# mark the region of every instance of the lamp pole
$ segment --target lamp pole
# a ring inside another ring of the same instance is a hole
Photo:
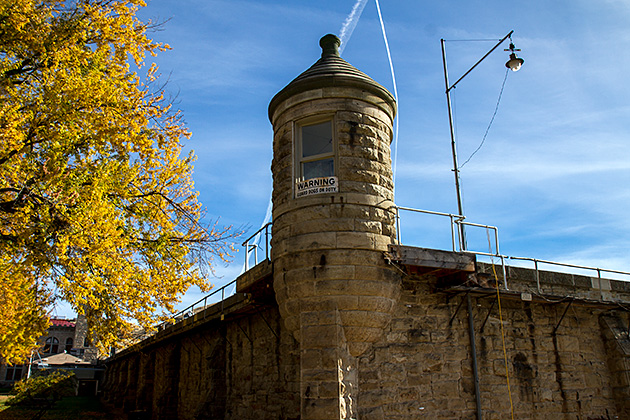
[[[446,93],[449,122],[451,141],[451,146],[453,162],[453,170],[455,178],[455,184],[457,197],[458,213],[460,217],[460,221],[464,221],[464,216],[458,164],[455,137],[454,126],[450,93],[452,89],[478,65],[507,39],[510,38],[514,31],[512,30],[504,37],[455,82],[451,85],[449,81],[445,47],[445,40],[441,38],[441,46]],[[513,71],[517,71],[523,63],[522,59],[516,57],[514,45],[510,43],[511,58],[505,65]],[[459,230],[460,250],[464,251],[467,249],[464,225],[460,223],[458,224]]]

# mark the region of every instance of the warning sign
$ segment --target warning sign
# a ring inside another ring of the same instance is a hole
[[[331,176],[333,177],[326,177],[314,178],[303,181],[296,182],[296,198],[325,193],[338,193],[338,182],[337,177]]]

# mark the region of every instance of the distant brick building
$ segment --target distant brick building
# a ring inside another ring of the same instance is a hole
[[[80,360],[82,365],[86,362],[90,365],[96,362],[97,356],[96,348],[92,346],[87,336],[87,324],[84,316],[80,316],[75,319],[55,318],[51,318],[51,324],[45,335],[38,340],[40,347],[31,355],[31,371],[50,366],[47,362],[47,357],[61,354],[66,354],[74,356]],[[5,386],[10,385],[28,375],[29,363],[18,365],[9,365],[2,363],[0,366],[0,384]],[[67,364],[66,369],[72,369],[70,364]]]

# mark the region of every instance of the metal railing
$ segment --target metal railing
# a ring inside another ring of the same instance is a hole
[[[448,217],[450,221],[452,251],[468,253],[483,256],[500,258],[503,275],[504,286],[507,291],[508,289],[506,267],[506,259],[514,260],[529,261],[534,262],[534,268],[536,279],[538,292],[541,292],[539,264],[547,264],[562,267],[592,271],[596,272],[599,284],[600,296],[602,296],[602,273],[618,274],[623,276],[627,276],[630,281],[630,272],[616,270],[612,270],[566,263],[562,263],[545,260],[530,258],[508,256],[501,254],[499,247],[499,239],[498,228],[494,226],[479,224],[464,221],[464,217],[458,215],[447,213],[416,209],[398,206],[394,206],[396,215],[397,233],[397,240],[398,244],[402,244],[401,234],[400,211],[406,211],[444,217]],[[489,244],[490,252],[469,250],[462,242],[460,226],[469,226],[482,228],[493,232],[495,252],[492,252],[492,244]]]
[[[458,243],[461,250],[461,241],[458,233],[457,236],[454,230],[456,221],[460,221],[463,220],[462,216],[448,213],[438,212],[411,208],[399,206],[394,206],[396,220],[397,242],[399,245],[402,244],[401,234],[400,217],[400,210],[420,213],[434,215],[449,217],[450,218],[452,250],[455,252],[457,251],[456,244]]]
[[[534,263],[534,268],[536,276],[537,290],[541,293],[540,275],[539,264],[545,264],[589,271],[594,271],[597,273],[598,285],[601,297],[603,291],[602,288],[602,273],[618,274],[624,276],[628,276],[630,281],[630,272],[615,270],[605,269],[594,267],[579,265],[566,263],[562,263],[551,261],[532,258],[520,257],[507,257],[512,260],[530,261]]]
[[[165,329],[169,325],[173,324],[193,316],[209,307],[208,302],[210,299],[210,306],[217,304],[221,304],[221,313],[224,309],[224,302],[226,298],[231,296],[231,294],[226,296],[226,292],[227,288],[236,284],[237,278],[218,289],[205,296],[182,310],[174,314],[157,326],[158,331]],[[270,235],[271,237],[270,227],[273,223],[269,222],[244,241],[242,245],[246,248],[245,263],[245,271],[250,269],[249,261],[252,251],[254,255],[254,265],[258,264],[258,249],[263,249],[259,243],[250,243],[255,237],[264,231],[265,244],[264,249],[265,259],[269,260],[270,256]],[[221,293],[221,300],[212,302],[212,298]]]
[[[158,324],[157,329],[159,332],[168,326],[184,320],[191,317],[213,305],[217,304],[221,304],[221,312],[223,312],[227,288],[236,284],[237,278],[218,289],[214,291],[182,310],[169,317],[168,319]],[[207,304],[209,299],[218,294],[219,292],[221,295],[221,301],[210,302],[210,306]],[[231,297],[230,293],[227,297]],[[203,318],[205,320],[205,312]]]
[[[249,263],[250,255],[253,251],[254,255],[254,266],[259,263],[258,256],[258,249],[261,248],[259,240],[258,243],[250,243],[254,238],[262,234],[263,229],[264,231],[265,241],[264,245],[265,257],[266,261],[270,259],[270,232],[269,230],[272,224],[271,221],[263,226],[257,231],[243,242],[242,246],[246,248],[245,257],[245,262],[244,267],[246,272],[250,268]]]
[[[400,211],[406,211],[444,217],[450,219],[451,244],[453,252],[461,252],[494,258],[500,258],[505,289],[508,290],[506,267],[506,260],[533,261],[538,293],[541,292],[540,272],[539,265],[544,264],[597,272],[600,294],[602,296],[602,272],[627,276],[630,281],[630,272],[578,265],[531,258],[507,256],[500,253],[498,228],[494,226],[474,223],[464,221],[462,216],[454,214],[417,209],[399,206],[394,206],[396,221],[397,235],[396,239],[398,244],[402,244],[402,239],[400,218]],[[207,308],[209,299],[221,292],[221,300],[217,302],[211,302],[211,304],[221,304],[222,312],[227,288],[237,283],[235,279],[184,309],[178,312],[165,321],[158,325],[158,330],[163,329],[168,325],[186,319]],[[253,244],[252,239],[264,232],[264,253],[265,259],[270,260],[270,242],[271,236],[270,227],[273,223],[269,222],[244,241],[242,245],[246,248],[245,263],[245,272],[250,268],[249,259],[252,252],[254,256],[254,266],[259,262],[258,249],[263,249],[259,242]],[[488,233],[490,252],[478,251],[466,249],[459,234],[461,232],[460,225],[485,229]],[[494,247],[493,253],[489,231],[493,231]]]
[[[452,252],[462,252],[473,253],[479,255],[493,256],[500,257],[498,233],[498,227],[464,221],[465,217],[455,214],[431,211],[399,206],[394,206],[396,215],[397,233],[397,243],[402,244],[400,219],[400,210],[418,213],[440,216],[449,218],[450,224]],[[488,252],[467,250],[460,233],[463,231],[459,226],[479,227],[493,232],[494,242],[494,248],[497,252]]]

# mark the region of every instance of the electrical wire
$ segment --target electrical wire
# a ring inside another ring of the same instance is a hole
[[[505,335],[503,323],[502,312],[501,300],[500,299],[499,282],[495,267],[494,259],[491,255],[491,264],[495,280],[495,284],[496,290],[501,333],[503,354],[504,356],[504,361],[506,372],[506,380],[510,405],[511,419],[514,420],[514,414],[513,401],[511,391],[509,376],[509,370],[506,346],[505,341]],[[489,248],[489,253],[492,254],[492,248],[490,236],[489,231],[486,231],[487,235],[488,242]]]
[[[386,48],[393,84],[394,93],[397,109],[399,111],[399,106],[397,86],[391,54],[380,7],[378,0],[375,0],[375,2],[380,23],[383,37]],[[398,114],[395,119],[394,138],[393,144],[394,148],[394,152],[392,168],[393,176],[392,180],[393,182],[393,191],[395,195],[395,191],[397,166],[398,142],[399,122],[399,112]]]
[[[455,39],[445,40],[445,42],[496,42],[501,40],[497,38],[492,38],[494,39]]]
[[[505,84],[509,73],[509,69],[506,69],[506,72],[502,84],[498,98],[493,115],[487,128],[484,134],[481,142],[474,152],[472,153],[464,163],[460,165],[460,169],[461,168],[466,165],[479,150],[480,150],[484,143],[498,111],[499,106],[504,89]]]

